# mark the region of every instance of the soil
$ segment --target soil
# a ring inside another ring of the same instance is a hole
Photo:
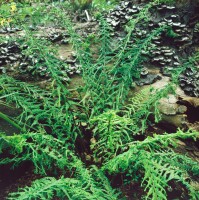
[[[31,163],[30,162],[26,162],[22,164],[14,169],[10,169],[8,165],[0,167],[0,199],[2,200],[6,200],[7,197],[9,193],[18,191],[18,188],[23,188],[26,186],[30,186],[32,182],[33,181],[42,177],[42,176],[34,174],[33,167]]]

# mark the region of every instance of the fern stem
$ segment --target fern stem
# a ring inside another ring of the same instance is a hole
[[[6,121],[21,131],[23,131],[24,132],[23,128],[22,128],[12,120],[6,115],[1,112],[0,113],[0,118],[4,119]]]

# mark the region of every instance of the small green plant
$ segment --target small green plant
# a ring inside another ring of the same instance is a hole
[[[117,112],[113,110],[110,110],[100,115],[93,118],[90,121],[91,126],[94,126],[92,142],[91,147],[93,149],[94,153],[94,157],[97,159],[102,158],[106,160],[116,156],[120,146],[125,143],[130,142],[134,133],[133,132],[133,128],[134,121],[129,118],[124,117],[120,117]]]
[[[173,31],[171,27],[169,28],[168,29],[166,33],[166,37],[167,36],[171,38],[175,38],[179,36],[178,34]]]
[[[174,180],[181,183],[189,190],[190,198],[194,200],[198,199],[199,195],[198,191],[192,186],[189,182],[188,174],[190,173],[195,175],[199,173],[198,163],[185,156],[183,156],[173,151],[170,146],[175,147],[177,146],[177,139],[194,138],[196,139],[199,135],[199,132],[190,130],[186,132],[179,130],[173,134],[158,135],[154,135],[154,137],[149,137],[144,140],[140,142],[136,141],[128,144],[122,145],[125,150],[128,146],[128,150],[121,154],[108,161],[102,168],[110,173],[117,173],[126,172],[130,170],[135,172],[136,171],[143,174],[142,185],[147,193],[145,198],[154,200],[159,199],[167,199],[166,188],[168,185],[169,181]]]
[[[109,110],[101,114],[90,119],[90,126],[95,128],[93,130],[93,135],[91,147],[94,153],[94,156],[98,161],[101,157],[103,161],[115,157],[121,150],[121,146],[131,141],[135,141],[134,136],[137,135],[144,134],[149,125],[149,116],[154,114],[156,124],[161,118],[161,116],[158,108],[159,100],[169,94],[174,92],[174,86],[169,85],[159,90],[146,89],[136,94],[133,98],[129,100],[129,103],[120,110]]]
[[[34,7],[24,2],[22,2],[23,4],[16,2],[12,2],[8,3],[0,4],[0,26],[5,27],[13,27],[15,26],[20,27],[25,24],[28,26],[31,25],[35,26],[42,23],[44,24],[47,19],[44,17],[43,19],[43,13],[44,15],[47,11],[46,12],[46,7],[41,5],[36,7]]]

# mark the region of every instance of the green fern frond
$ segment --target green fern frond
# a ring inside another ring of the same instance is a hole
[[[96,158],[100,158],[101,157],[106,160],[111,157],[115,157],[117,153],[121,145],[122,145],[128,142],[132,141],[133,131],[133,121],[129,118],[119,116],[117,111],[111,110],[108,111],[100,115],[90,119],[90,122],[91,126],[95,126],[94,130],[93,131],[93,139],[97,141],[92,143],[91,147],[93,150]]]
[[[59,197],[60,199],[83,200],[95,200],[99,199],[108,200],[117,200],[118,196],[115,192],[109,185],[105,185],[105,188],[101,188],[101,185],[98,183],[97,185],[97,180],[89,179],[87,181],[87,185],[83,184],[81,180],[82,179],[78,180],[74,178],[66,178],[62,177],[58,180],[52,177],[47,177],[34,181],[30,187],[21,188],[18,192],[11,193],[8,198],[10,200],[18,199],[19,200],[35,200],[39,199],[46,200],[46,199],[50,200],[54,198],[55,197]],[[90,183],[93,185],[88,185],[89,181],[93,181]],[[102,182],[101,179],[100,182]]]
[[[97,61],[96,61],[98,65],[102,65],[105,66],[107,61],[111,60],[109,58],[108,60],[108,55],[114,51],[114,49],[112,49],[113,40],[110,35],[112,29],[108,24],[106,20],[101,16],[100,15],[99,22],[100,26],[99,27],[99,32],[100,30],[99,37],[100,46],[99,53],[99,57]]]
[[[151,88],[147,88],[135,93],[134,95],[135,96],[130,99],[129,100],[130,103],[125,106],[124,107],[123,111],[129,118],[134,114],[140,109],[142,108],[144,101],[145,103],[148,99],[146,98],[149,97],[151,92]]]
[[[52,131],[54,135],[55,133],[60,138],[67,133],[71,133],[70,138],[75,139],[76,136],[71,129],[73,129],[73,124],[75,124],[73,113],[70,109],[74,103],[66,99],[66,96],[62,98],[63,95],[66,94],[62,89],[60,92],[59,87],[54,89],[52,94],[48,91],[41,89],[40,88],[24,82],[18,81],[10,77],[6,76],[0,76],[0,84],[1,94],[8,103],[14,103],[17,107],[22,109],[22,113],[18,117],[16,120],[17,122],[24,130],[29,131],[31,127],[36,131],[40,129],[45,129],[45,126],[49,127]],[[78,131],[76,126],[75,131]]]
[[[26,137],[25,139],[23,135],[18,135],[8,136],[4,135],[6,134],[0,133],[0,153],[1,153],[8,148],[10,148],[10,150],[11,154],[20,153],[24,152],[23,151],[23,147],[24,147],[26,143]]]
[[[0,159],[0,164],[9,164],[7,163],[13,164],[13,168],[14,167],[19,164],[19,160],[20,162],[24,161],[28,161],[26,160],[32,161],[35,167],[35,172],[38,173],[42,174],[46,174],[46,172],[54,167],[61,169],[67,168],[69,161],[65,154],[67,150],[67,146],[64,143],[64,141],[61,141],[49,135],[47,135],[40,133],[26,133],[28,134],[24,134],[11,136],[2,135],[1,140],[0,147],[1,151],[5,150],[6,148],[13,156],[13,158],[4,158]]]
[[[142,127],[140,128],[142,132],[143,134],[144,132],[148,126],[147,124],[149,116],[153,114],[155,118],[155,122],[159,122],[161,119],[161,114],[159,111],[158,107],[160,99],[169,95],[167,94],[173,94],[175,90],[175,86],[171,84],[169,84],[163,88],[159,89],[155,89],[151,88],[145,89],[136,94],[135,95],[131,100],[130,98],[130,103],[126,106],[124,107],[123,111],[126,116],[134,121],[134,124],[137,124],[137,127]]]
[[[163,200],[166,199],[166,187],[171,180],[177,181],[182,183],[189,191],[190,195],[193,199],[197,199],[198,193],[194,187],[189,183],[188,174],[199,174],[198,163],[185,156],[180,155],[172,151],[169,146],[173,147],[177,146],[177,139],[182,139],[191,138],[195,139],[199,137],[199,132],[192,130],[185,132],[178,130],[175,134],[158,135],[154,135],[154,137],[149,137],[143,141],[138,141],[125,144],[124,151],[128,145],[129,150],[121,154],[106,162],[102,169],[111,173],[128,172],[132,167],[133,170],[143,174],[142,184],[147,192],[146,199],[151,199],[155,200],[159,199]],[[182,160],[187,160],[187,162],[182,162]],[[159,155],[162,148],[161,156]]]
[[[58,180],[52,177],[46,177],[41,179],[34,181],[30,187],[26,187],[21,189],[20,188],[18,192],[12,193],[10,194],[8,198],[10,200],[16,200],[14,199],[23,200],[37,200],[39,199],[44,200],[48,199],[49,200],[53,199],[54,197],[58,197],[64,199],[64,198],[71,199],[72,199],[73,193],[77,192],[81,192],[84,196],[86,192],[80,190],[82,190],[82,188],[78,188],[78,185],[79,181],[71,178],[66,178],[62,177]]]

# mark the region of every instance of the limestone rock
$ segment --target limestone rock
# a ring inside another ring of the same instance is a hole
[[[169,116],[170,115],[182,114],[186,112],[187,109],[186,106],[177,104],[178,100],[174,95],[169,95],[168,98],[162,98],[159,103],[160,103],[159,105],[159,109],[161,113]]]

